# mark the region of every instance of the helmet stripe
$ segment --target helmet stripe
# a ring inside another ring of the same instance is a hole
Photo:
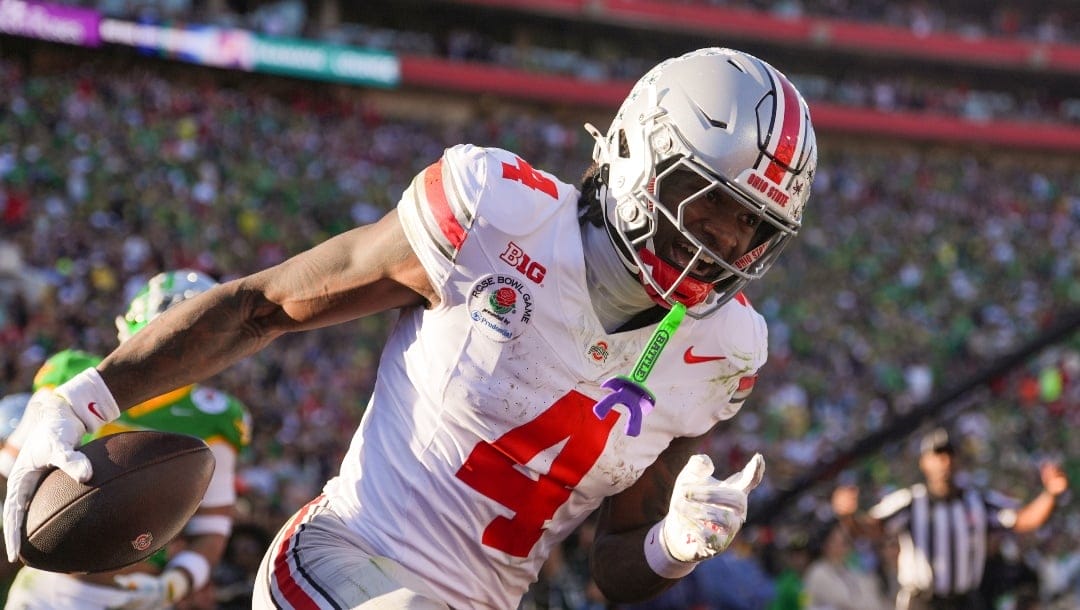
[[[793,161],[797,152],[801,149],[800,138],[803,134],[803,114],[800,107],[798,95],[788,79],[772,70],[767,70],[774,80],[779,82],[782,93],[782,99],[777,99],[777,110],[782,109],[781,126],[779,137],[775,138],[770,142],[768,151],[773,159],[765,170],[765,176],[780,186],[788,169],[793,167]]]

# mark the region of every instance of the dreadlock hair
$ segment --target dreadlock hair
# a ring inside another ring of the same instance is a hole
[[[592,224],[597,227],[605,226],[605,214],[601,200],[604,183],[605,173],[601,167],[594,161],[585,171],[581,179],[581,193],[578,204],[578,212],[579,222]]]

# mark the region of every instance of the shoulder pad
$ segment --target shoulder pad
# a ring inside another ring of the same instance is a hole
[[[242,449],[250,443],[250,435],[251,419],[247,409],[240,400],[226,393],[212,388],[196,385],[191,394],[191,400],[202,413],[213,416],[216,422],[215,426],[228,442],[238,450]]]
[[[754,371],[764,365],[768,354],[768,331],[766,321],[740,292],[713,315],[717,319],[722,333],[720,340],[726,351],[744,360]]]
[[[518,236],[532,232],[555,213],[569,198],[576,203],[577,193],[575,188],[544,171],[537,169],[513,153],[497,148],[483,148],[470,145],[459,145],[447,150],[445,156],[453,178],[454,188],[465,200],[466,207],[474,209],[478,220],[503,233]]]

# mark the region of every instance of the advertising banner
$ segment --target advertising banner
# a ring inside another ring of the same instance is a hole
[[[342,83],[392,88],[398,86],[401,80],[401,61],[392,53],[305,40],[264,36],[247,31],[202,25],[193,25],[177,27],[110,19],[101,21],[100,41],[132,47],[146,53],[203,65]]]
[[[134,47],[146,53],[197,64],[251,71],[253,67],[254,36],[248,31],[204,25],[191,25],[178,28],[174,27],[110,19],[104,19],[101,25],[101,38],[104,42]]]
[[[20,0],[0,0],[0,32],[55,42],[83,46],[95,47],[100,45],[99,27],[101,19],[100,14],[92,9]]]
[[[400,61],[394,54],[339,45],[334,45],[304,40],[255,36],[254,71],[264,72],[311,79],[385,87],[397,87],[401,77]]]

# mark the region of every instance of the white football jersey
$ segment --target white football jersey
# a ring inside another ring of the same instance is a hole
[[[626,435],[627,412],[620,406],[600,420],[593,412],[594,403],[609,392],[600,385],[612,376],[629,375],[655,326],[612,334],[604,331],[589,302],[575,188],[535,169],[510,152],[464,145],[455,147],[417,176],[398,204],[399,220],[442,300],[436,308],[404,311],[383,352],[373,398],[342,465],[341,475],[326,486],[331,505],[378,554],[387,556],[414,570],[453,607],[512,609],[533,580],[550,548],[566,537],[606,497],[631,486],[674,438],[700,436],[738,411],[765,360],[767,339],[764,320],[741,295],[705,320],[686,318],[665,349],[646,383],[657,399],[638,437]]]

